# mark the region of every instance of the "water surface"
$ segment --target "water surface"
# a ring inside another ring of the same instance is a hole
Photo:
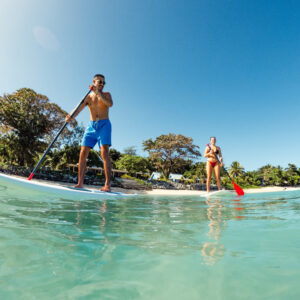
[[[257,194],[250,194],[240,198],[210,198],[174,196],[164,197],[143,196],[121,200],[97,201],[93,200],[77,201],[71,199],[51,198],[46,195],[23,193],[19,190],[11,191],[0,185],[0,299],[197,299],[299,299],[300,293],[299,279],[300,275],[300,191]]]

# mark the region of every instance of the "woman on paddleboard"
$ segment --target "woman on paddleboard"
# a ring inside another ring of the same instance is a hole
[[[207,192],[210,192],[210,185],[212,173],[214,170],[215,177],[217,182],[218,190],[221,190],[220,177],[220,167],[223,166],[223,160],[220,147],[216,146],[216,138],[211,136],[210,141],[210,145],[208,144],[205,150],[205,154],[204,155],[207,159],[206,172],[207,170],[207,184],[206,182],[207,188]],[[218,159],[218,155],[219,157],[219,162]]]

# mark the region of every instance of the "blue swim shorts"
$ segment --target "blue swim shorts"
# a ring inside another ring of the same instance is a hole
[[[111,146],[111,123],[109,119],[103,119],[105,120],[91,121],[90,120],[89,124],[86,129],[83,137],[81,145],[83,146],[87,146],[93,149],[95,145],[98,141],[99,148],[102,145],[107,145]]]

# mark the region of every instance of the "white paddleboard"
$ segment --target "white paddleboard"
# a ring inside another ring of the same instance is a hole
[[[217,190],[219,191],[210,192],[203,195],[205,197],[232,197],[236,196],[236,193],[234,191],[226,190]]]
[[[32,180],[31,181],[22,178],[18,178],[0,173],[0,186],[6,188],[12,192],[17,189],[27,191],[35,191],[55,195],[59,197],[65,197],[69,199],[96,199],[98,200],[105,199],[126,198],[138,195],[136,194],[131,194],[115,192],[103,192],[99,190],[93,189],[87,189],[85,188],[79,189],[71,187],[44,183]]]

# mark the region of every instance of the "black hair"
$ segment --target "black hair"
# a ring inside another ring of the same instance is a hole
[[[211,136],[210,139],[210,141],[213,137],[216,141],[216,137],[215,136]]]
[[[101,74],[96,74],[95,73],[94,78],[99,77],[105,78],[105,76]]]

